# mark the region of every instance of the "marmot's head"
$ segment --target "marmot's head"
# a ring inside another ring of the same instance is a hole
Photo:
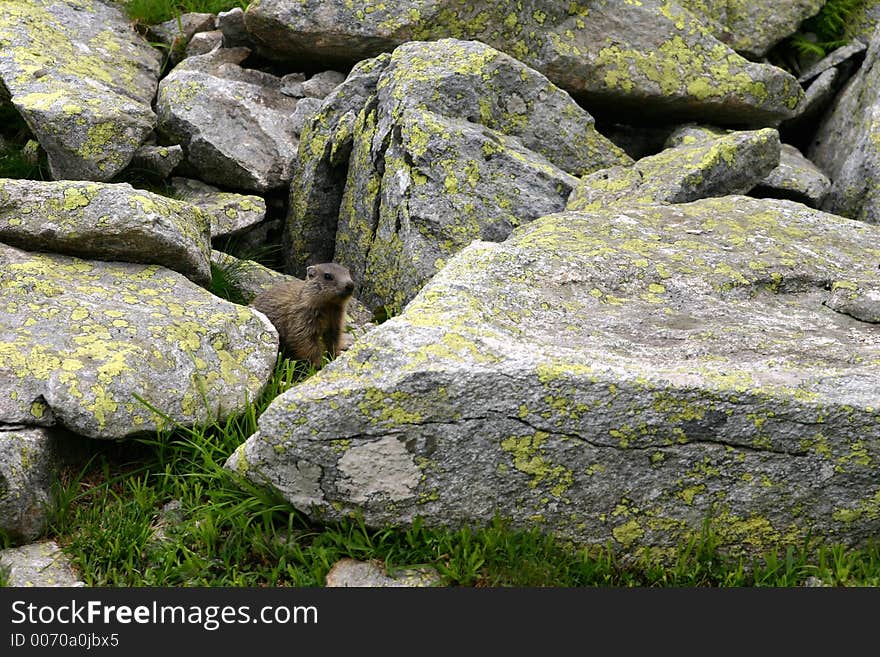
[[[312,265],[307,268],[306,275],[306,285],[310,294],[320,299],[321,302],[341,304],[347,302],[353,293],[355,285],[347,268],[336,263],[331,262]]]

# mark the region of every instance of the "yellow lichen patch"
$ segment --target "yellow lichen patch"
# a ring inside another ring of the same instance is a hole
[[[617,542],[625,547],[629,547],[639,540],[644,536],[645,532],[636,519],[633,518],[617,526],[612,529],[612,534]]]
[[[541,446],[547,441],[548,434],[538,431],[532,435],[520,436],[510,436],[501,440],[501,448],[513,456],[513,468],[532,477],[528,484],[532,488],[540,487],[560,499],[572,486],[574,478],[571,470],[559,464],[555,465],[548,462],[542,454]]]

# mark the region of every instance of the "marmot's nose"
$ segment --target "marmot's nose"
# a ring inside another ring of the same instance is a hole
[[[354,290],[355,285],[354,285],[353,281],[349,281],[345,286],[345,291],[351,294]]]

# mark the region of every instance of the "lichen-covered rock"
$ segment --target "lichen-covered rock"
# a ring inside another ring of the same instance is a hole
[[[34,540],[45,531],[52,500],[52,485],[60,460],[52,435],[46,429],[13,428],[0,425],[0,530],[17,543]]]
[[[644,157],[630,167],[618,166],[584,176],[569,197],[566,209],[581,211],[596,210],[607,206],[652,203],[683,203],[707,197],[746,193],[779,165],[780,145],[778,132],[770,127],[754,131],[736,131],[725,134],[682,135],[680,131],[669,136],[670,147],[655,155]]]
[[[872,223],[880,223],[880,134],[880,124],[876,119],[880,106],[880,30],[871,42],[862,66],[837,97],[832,108],[821,124],[805,155],[832,180],[831,188],[821,207],[829,212]]]
[[[172,70],[159,85],[156,108],[159,119],[157,129],[166,144],[179,143],[184,149],[185,163],[191,171],[188,175],[222,187],[260,193],[284,187],[291,179],[291,162],[295,159],[298,143],[291,125],[291,119],[297,100],[280,93],[280,80],[271,75],[239,66],[249,53],[247,48],[219,49],[203,55],[187,58]]]
[[[117,5],[96,0],[5,0],[0,15],[0,82],[10,93],[12,101],[47,154],[50,171],[54,178],[107,181],[126,167],[137,149],[154,128],[157,119],[150,106],[158,81],[161,55],[132,29],[130,22]]]
[[[210,220],[210,238],[229,237],[240,234],[264,220],[266,212],[266,202],[262,197],[254,195],[245,195],[227,192],[197,180],[179,177],[173,177],[170,182],[171,188],[176,197],[201,208]]]
[[[0,243],[0,424],[60,425],[86,437],[120,439],[177,423],[189,425],[222,418],[241,410],[259,394],[275,364],[278,345],[278,334],[263,316],[247,308],[221,300],[175,272],[158,266],[91,261],[51,254],[28,253]]]
[[[812,207],[820,207],[831,186],[831,181],[809,160],[796,148],[788,144],[782,144],[778,166],[774,169],[752,189],[752,195],[779,198],[786,198],[804,203]]]
[[[8,572],[8,585],[14,587],[81,587],[85,585],[67,557],[55,541],[41,541],[0,551],[0,567]]]
[[[130,165],[129,170],[141,173],[145,172],[160,179],[166,179],[183,160],[183,149],[178,145],[168,146],[142,145],[133,155]]]
[[[850,17],[847,26],[847,35],[851,37],[856,38],[866,43],[872,39],[876,29],[880,24],[880,0],[864,0],[856,4]]]
[[[765,56],[772,47],[785,38],[796,32],[803,21],[815,15],[825,5],[825,0],[775,0],[771,3],[757,2],[750,0],[678,0],[678,4],[692,11],[703,20],[717,38],[735,50],[752,59],[758,59]]]
[[[362,61],[352,69],[346,80],[329,95],[315,114],[305,123],[300,132],[301,148],[296,163],[296,184],[291,186],[283,248],[286,267],[289,272],[303,276],[309,263],[332,261],[340,206],[346,179],[348,163],[352,148],[356,118],[374,93],[380,74],[388,64],[389,56],[384,55],[374,59]]]
[[[385,566],[372,562],[359,561],[349,558],[343,558],[336,562],[326,575],[325,582],[325,587],[421,587],[442,585],[442,578],[434,568],[411,568],[395,571],[389,574]]]
[[[603,107],[618,116],[670,115],[713,123],[732,122],[741,125],[766,126],[792,115],[803,92],[794,77],[774,66],[750,62],[713,37],[693,14],[670,0],[642,0],[626,3],[589,0],[582,2],[537,1],[526,3],[450,0],[414,0],[365,6],[341,0],[255,0],[245,12],[245,22],[251,36],[265,56],[292,62],[312,61],[319,65],[350,65],[416,39],[430,41],[448,37],[478,40],[505,52],[544,74],[592,110]]]
[[[348,267],[355,279],[361,281],[360,298],[368,307],[400,309],[448,258],[473,239],[503,240],[516,225],[563,208],[578,175],[620,163],[632,163],[625,153],[595,130],[593,118],[546,78],[507,55],[481,43],[446,39],[435,42],[410,42],[396,49],[379,75],[374,96],[360,109],[353,127],[353,143],[336,230],[335,259]],[[308,263],[304,253],[293,253],[292,271]],[[325,153],[306,142],[300,153]],[[290,223],[292,237],[298,224],[296,217]]]
[[[27,180],[0,179],[0,242],[34,251],[47,251],[95,259],[158,264],[180,272],[201,285],[210,282],[210,238],[208,217],[194,205],[134,188],[125,182],[117,184],[75,181],[48,182]]]
[[[420,516],[427,525],[459,526],[490,521],[496,513],[520,527],[538,527],[564,537],[633,554],[649,545],[661,551],[699,534],[707,517],[723,548],[760,553],[785,545],[802,546],[807,535],[856,546],[876,537],[880,523],[880,487],[876,475],[880,445],[880,327],[824,304],[832,293],[867,301],[877,290],[880,229],[791,202],[732,196],[676,205],[639,206],[592,213],[561,213],[530,222],[502,243],[474,242],[452,259],[399,315],[385,322],[315,376],[279,396],[259,418],[259,430],[231,455],[225,467],[276,491],[312,517],[333,521],[360,512],[368,526],[404,526]]]

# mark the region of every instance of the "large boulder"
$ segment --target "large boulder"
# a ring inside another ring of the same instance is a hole
[[[770,125],[792,115],[803,93],[794,77],[774,66],[750,62],[716,39],[692,13],[667,0],[561,2],[550,0],[511,4],[486,1],[463,3],[458,0],[412,0],[366,6],[341,0],[255,0],[245,12],[246,28],[265,56],[292,62],[312,61],[321,65],[348,66],[412,40],[434,40],[447,37],[478,40],[509,54],[537,70],[584,103],[592,111],[602,107],[617,116],[644,117],[646,112],[656,119],[675,114],[676,119],[758,126]]]
[[[280,93],[280,79],[269,74],[240,66],[250,52],[247,48],[218,49],[203,55],[188,57],[175,67],[159,84],[156,105],[158,120],[157,130],[165,143],[182,145],[185,156],[181,170],[190,176],[221,187],[260,193],[285,187],[292,180],[291,163],[295,158],[298,144],[292,119],[298,100]]]
[[[133,30],[131,23],[116,3],[93,0],[5,0],[0,15],[0,97],[3,87],[47,154],[50,171],[54,179],[109,180],[127,166],[135,152],[155,127],[156,121],[151,104],[158,82],[161,55]]]
[[[0,242],[27,250],[47,251],[96,259],[158,264],[179,271],[200,284],[210,282],[210,223],[207,214],[192,204],[137,189],[126,183],[115,184],[77,181],[45,182],[41,181],[0,179]]]
[[[516,225],[563,208],[577,176],[613,165],[632,163],[625,153],[595,130],[593,118],[546,78],[506,54],[478,42],[446,39],[435,42],[410,42],[396,49],[376,79],[376,93],[360,108],[352,128],[352,146],[336,230],[334,258],[348,267],[359,286],[361,300],[372,308],[400,309],[453,254],[474,239],[503,240]],[[326,158],[327,133],[315,137],[315,147],[304,141],[300,159]],[[315,248],[291,254],[290,271],[300,271],[307,253],[315,260]],[[292,215],[287,228],[302,239],[301,218]],[[305,162],[299,169],[316,169]],[[302,206],[291,202],[292,213]]]
[[[678,4],[694,12],[710,29],[717,38],[735,50],[752,59],[763,58],[773,46],[797,31],[802,22],[818,13],[826,0],[775,0],[771,3],[759,2],[730,2],[730,0],[678,0]]]
[[[536,527],[576,541],[634,554],[647,546],[666,548],[698,535],[708,517],[722,547],[761,552],[787,545],[801,546],[808,535],[856,546],[878,536],[878,487],[875,464],[880,456],[880,312],[876,255],[880,250],[880,229],[785,201],[732,196],[676,205],[615,207],[607,212],[554,214],[520,227],[503,243],[474,242],[451,260],[401,313],[378,327],[316,375],[278,397],[259,419],[259,429],[228,458],[227,468],[278,493],[314,519],[338,520],[360,512],[368,526],[404,526],[420,516],[427,525],[457,526],[489,522],[497,512],[518,527]]]
[[[880,123],[876,120],[880,105],[880,32],[878,30],[872,39],[862,66],[838,96],[831,110],[823,121],[807,151],[807,156],[832,180],[832,185],[822,204],[822,208],[830,212],[873,223],[880,223]]]
[[[278,334],[263,315],[215,297],[177,273],[159,266],[84,260],[60,255],[29,253],[0,243],[0,409],[0,424],[43,426],[60,425],[86,437],[120,439],[179,424],[189,425],[222,419],[245,408],[260,393],[274,367],[278,345]]]

